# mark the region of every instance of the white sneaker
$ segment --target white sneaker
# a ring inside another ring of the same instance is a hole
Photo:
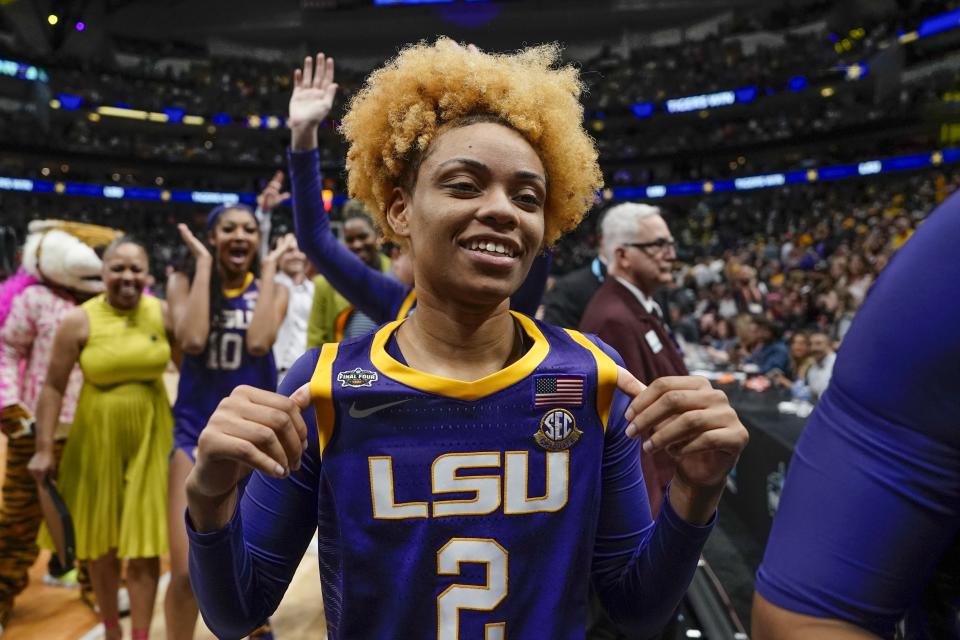
[[[73,569],[59,576],[54,576],[48,573],[44,575],[42,581],[44,585],[65,588],[78,588],[79,586],[77,575],[77,569]]]
[[[128,589],[125,587],[120,587],[118,591],[118,610],[120,617],[129,615],[130,611],[130,599]]]
[[[120,587],[118,591],[118,613],[121,618],[130,614],[130,602],[129,593],[126,587]],[[95,613],[100,614],[100,609],[98,604],[93,607]]]

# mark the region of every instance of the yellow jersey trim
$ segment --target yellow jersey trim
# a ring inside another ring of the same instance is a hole
[[[310,396],[315,410],[319,444],[318,455],[322,458],[323,452],[333,435],[335,420],[335,411],[332,396],[332,366],[338,352],[339,343],[327,343],[322,346],[315,370],[310,381]]]
[[[234,298],[239,296],[244,293],[254,280],[254,274],[251,272],[247,272],[243,283],[240,287],[232,289],[223,289],[224,295],[229,298]]]
[[[598,378],[596,403],[597,409],[604,430],[605,432],[608,425],[614,394],[617,387],[618,371],[616,363],[594,343],[581,333],[571,329],[563,329],[570,335],[572,339],[590,352],[593,356],[597,365],[597,378]]]
[[[434,375],[413,369],[395,360],[386,350],[386,345],[389,338],[406,319],[397,320],[384,326],[375,334],[371,347],[371,361],[381,373],[401,383],[421,391],[456,399],[472,401],[493,394],[506,388],[529,376],[544,360],[549,352],[549,345],[545,337],[532,320],[521,314],[511,311],[512,316],[520,323],[522,329],[533,341],[533,346],[519,359],[507,367],[475,381],[469,382]]]
[[[416,289],[412,289],[407,295],[400,307],[395,320],[404,320],[409,314],[410,310],[416,301]]]

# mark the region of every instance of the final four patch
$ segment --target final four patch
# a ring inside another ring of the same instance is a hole
[[[358,367],[352,370],[344,371],[338,373],[337,378],[342,387],[369,387],[378,380],[378,376],[377,372],[365,370]]]
[[[556,408],[547,412],[541,419],[538,431],[534,435],[537,444],[549,451],[556,451],[569,449],[579,440],[583,432],[576,427],[576,419],[567,409]]]

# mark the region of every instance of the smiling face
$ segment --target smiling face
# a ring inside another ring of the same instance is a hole
[[[826,333],[818,332],[811,335],[810,340],[810,353],[818,362],[828,355],[832,350],[829,336]]]
[[[125,242],[110,249],[104,256],[103,261],[102,278],[105,284],[107,301],[114,307],[120,309],[131,309],[136,306],[146,285],[149,274],[148,258],[142,247],[132,242]]]
[[[798,333],[793,336],[790,345],[790,353],[794,360],[798,362],[806,358],[811,349],[810,340],[806,334]]]
[[[359,216],[346,219],[343,228],[344,242],[348,248],[366,264],[376,269],[380,269],[378,234],[369,220]]]
[[[420,164],[412,194],[398,187],[388,211],[388,221],[396,234],[408,240],[417,288],[472,306],[501,304],[519,288],[543,242],[546,178],[543,164],[531,145],[518,133],[500,124],[481,122],[449,130],[437,137]]]
[[[255,217],[247,209],[227,209],[220,214],[212,231],[209,236],[210,243],[213,247],[216,254],[218,267],[225,276],[243,276],[250,270],[259,245],[260,237],[259,229]]]

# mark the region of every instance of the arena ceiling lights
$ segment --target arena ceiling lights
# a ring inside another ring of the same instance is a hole
[[[604,200],[612,201],[646,199],[655,199],[674,196],[701,196],[727,192],[746,191],[779,187],[796,184],[806,184],[870,176],[894,172],[929,168],[960,161],[960,148],[950,148],[923,153],[890,157],[882,159],[868,159],[855,163],[748,176],[731,179],[724,179],[605,189],[602,194]]]
[[[0,176],[0,191],[36,193],[90,197],[119,200],[137,200],[191,203],[204,205],[221,204],[235,204],[239,202],[256,205],[256,194],[252,193],[176,190],[110,185],[15,178]]]
[[[931,17],[923,21],[915,31],[900,34],[898,38],[899,42],[903,44],[925,38],[960,27],[960,9],[955,10]]]
[[[643,102],[633,104],[631,108],[633,115],[639,119],[650,118],[659,111],[669,114],[678,114],[715,109],[738,104],[748,104],[754,102],[761,94],[758,86],[746,86],[735,89],[711,93],[667,99],[659,103]],[[862,80],[868,74],[868,65],[864,62],[847,66],[837,67],[834,71],[841,72],[848,81]],[[784,89],[797,93],[809,88],[809,80],[804,76],[793,76]],[[768,89],[765,95],[772,95],[782,92]],[[828,97],[833,94],[832,89],[828,95],[821,92],[822,97]]]
[[[821,167],[719,180],[604,189],[600,196],[606,201],[649,199],[677,196],[704,196],[718,193],[773,188],[794,184],[805,184],[877,175],[894,172],[928,168],[960,162],[960,146],[925,153],[864,160],[857,163]],[[207,205],[211,204],[256,203],[256,193],[176,190],[147,187],[135,187],[29,179],[0,176],[0,191],[54,194],[116,199],[190,203]],[[323,190],[324,209],[329,210],[330,204],[341,204],[347,200],[346,195]]]
[[[159,123],[192,125],[197,126],[205,124],[208,120],[204,116],[188,114],[181,108],[165,108],[160,113],[130,108],[127,104],[110,106],[102,105],[93,108],[89,115],[91,120],[96,121],[103,116]],[[215,125],[239,124],[251,129],[278,129],[285,125],[285,119],[279,116],[267,115],[252,115],[242,118],[235,118],[225,113],[217,113],[209,117],[210,122]],[[50,107],[57,110],[74,111],[81,109],[84,105],[83,97],[74,94],[60,93],[48,103]],[[4,71],[0,61],[0,74]]]
[[[47,71],[40,67],[15,61],[0,58],[0,76],[4,76],[34,82],[48,83],[49,78]]]

